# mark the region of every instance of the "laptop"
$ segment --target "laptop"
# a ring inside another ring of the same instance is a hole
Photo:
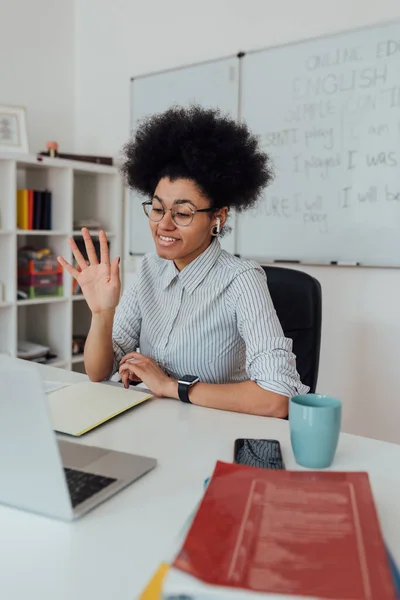
[[[154,468],[157,463],[155,459],[57,439],[51,425],[50,415],[42,381],[38,372],[30,368],[0,371],[0,453],[1,459],[0,492],[0,503],[53,518],[70,521],[79,517],[118,492]]]

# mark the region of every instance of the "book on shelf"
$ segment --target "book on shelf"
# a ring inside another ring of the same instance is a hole
[[[17,347],[17,357],[32,362],[47,364],[48,362],[57,358],[57,354],[51,351],[50,347],[39,344],[26,340],[19,340]]]
[[[21,230],[51,230],[52,226],[52,191],[45,190],[19,189],[17,192],[17,227]]]
[[[17,347],[17,357],[28,360],[32,360],[39,359],[46,356],[50,350],[50,347],[39,344],[25,340],[19,340]]]
[[[367,473],[350,472],[277,471],[218,462],[212,477],[181,548],[170,566],[165,562],[141,598],[145,600],[161,597],[165,600],[180,597],[189,597],[193,600],[235,600],[295,598],[299,600],[323,599],[396,600],[395,576],[383,540]]]

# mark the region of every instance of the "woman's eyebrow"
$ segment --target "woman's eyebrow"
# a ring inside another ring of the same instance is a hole
[[[192,205],[192,206],[196,208],[196,206],[191,200],[187,199],[178,199],[174,201],[174,204],[183,204],[188,203]]]
[[[183,204],[187,203],[191,204],[194,208],[198,208],[196,206],[191,200],[187,199],[176,199],[174,202],[174,204]],[[157,195],[155,193],[153,196],[153,199],[155,199],[164,204],[166,203]]]

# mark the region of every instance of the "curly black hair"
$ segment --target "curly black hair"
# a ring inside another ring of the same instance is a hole
[[[249,130],[246,124],[237,122],[216,109],[205,109],[195,104],[187,108],[175,106],[162,113],[152,115],[140,123],[132,139],[124,146],[124,159],[122,170],[129,187],[147,196],[152,196],[160,179],[167,176],[172,180],[180,178],[190,179],[196,183],[199,189],[210,201],[212,207],[216,209],[226,206],[242,211],[254,205],[264,188],[273,179],[273,174],[268,155],[261,150],[257,139]]]

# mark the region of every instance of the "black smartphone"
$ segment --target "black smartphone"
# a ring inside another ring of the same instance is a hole
[[[285,469],[280,444],[278,440],[264,439],[236,439],[234,446],[234,463],[256,467],[281,470]]]

